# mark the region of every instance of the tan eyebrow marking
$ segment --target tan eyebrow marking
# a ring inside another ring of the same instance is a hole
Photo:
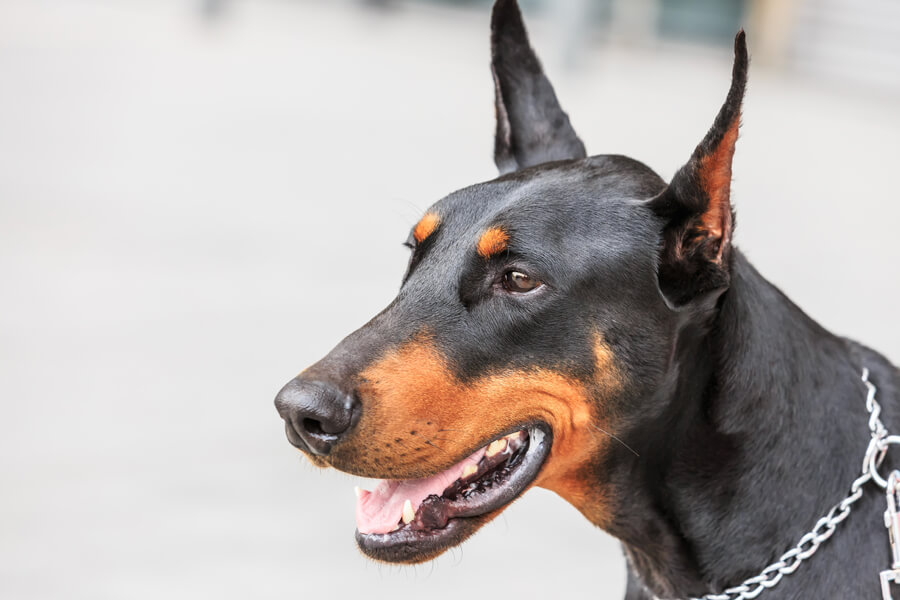
[[[478,254],[484,258],[488,258],[507,249],[509,240],[508,234],[499,227],[491,227],[484,232],[479,239],[476,247]]]
[[[421,243],[433,233],[440,223],[440,217],[434,213],[428,211],[416,225],[413,230],[413,236],[417,243]]]

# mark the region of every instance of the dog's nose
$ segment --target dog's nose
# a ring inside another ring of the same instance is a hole
[[[358,419],[360,408],[359,402],[327,383],[296,378],[283,387],[276,397],[275,404],[279,414],[285,420],[287,437],[294,446],[320,456],[327,455],[335,443],[350,430]]]

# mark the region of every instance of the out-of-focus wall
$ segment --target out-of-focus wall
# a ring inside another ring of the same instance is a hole
[[[893,0],[560,0],[532,0],[523,6],[559,16],[565,27],[569,58],[573,57],[573,45],[580,45],[590,38],[612,37],[633,44],[653,44],[660,40],[678,40],[682,42],[705,44],[728,44],[738,27],[745,26],[753,32],[755,58],[802,76],[818,77],[838,83],[859,84],[900,94],[900,3]],[[419,0],[429,2],[442,2],[459,6],[490,6],[488,0]]]

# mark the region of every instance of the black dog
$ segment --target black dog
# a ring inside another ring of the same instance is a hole
[[[627,599],[678,598],[717,593],[755,575],[795,545],[857,480],[870,435],[862,368],[877,387],[887,430],[900,431],[900,372],[878,353],[825,331],[765,280],[730,242],[735,222],[728,196],[748,65],[744,33],[737,34],[732,85],[711,130],[668,185],[640,161],[617,155],[587,156],[529,44],[515,1],[499,0],[493,9],[492,42],[497,121],[495,158],[502,177],[455,192],[434,205],[409,234],[411,257],[398,297],[382,312],[282,389],[276,401],[290,440],[316,464],[383,480],[372,492],[358,490],[357,541],[367,556],[390,562],[424,562],[466,539],[532,485],[550,488],[623,543],[630,569]],[[767,598],[873,598],[879,593],[878,572],[889,565],[883,492],[868,482],[850,515],[812,557],[763,596]]]

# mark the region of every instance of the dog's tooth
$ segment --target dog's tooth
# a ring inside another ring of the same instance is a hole
[[[507,445],[507,441],[505,438],[501,438],[492,442],[488,447],[485,454],[488,457],[492,457],[496,455],[505,450]]]
[[[358,499],[362,497],[364,490],[362,490],[359,486],[355,486],[354,489],[355,494],[357,498]]]
[[[473,475],[477,472],[478,468],[477,464],[468,464],[464,469],[462,475],[463,479],[467,478]]]
[[[408,524],[414,520],[415,516],[415,512],[410,499],[407,499],[403,505],[402,514],[402,520],[404,524]]]

